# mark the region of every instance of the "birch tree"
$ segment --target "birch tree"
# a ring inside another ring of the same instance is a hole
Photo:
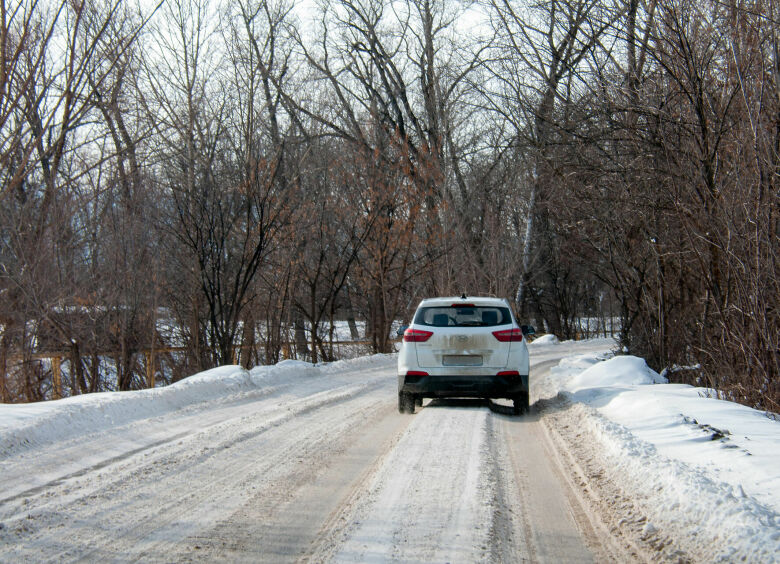
[[[490,4],[492,24],[498,36],[497,45],[489,65],[497,96],[491,107],[500,112],[512,116],[518,140],[524,137],[530,142],[528,208],[520,269],[520,281],[515,297],[518,308],[523,308],[532,274],[532,256],[536,255],[533,274],[536,284],[543,288],[546,296],[554,295],[557,283],[554,272],[554,241],[547,208],[555,199],[555,162],[551,149],[555,141],[558,107],[567,103],[567,89],[561,90],[562,85],[577,79],[578,70],[583,62],[599,44],[599,40],[612,23],[615,14],[596,0],[554,1],[542,3],[525,3],[506,0],[492,0]],[[561,320],[554,301],[546,301],[543,314],[550,330],[555,333],[561,331]],[[510,104],[510,110],[503,110],[504,104]]]

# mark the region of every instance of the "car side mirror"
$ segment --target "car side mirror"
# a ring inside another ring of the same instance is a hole
[[[396,336],[400,338],[404,336],[403,335],[405,331],[408,327],[408,325],[403,325],[399,327],[399,328],[396,332]]]
[[[535,330],[533,326],[527,325],[521,325],[521,330],[524,336],[535,335]]]

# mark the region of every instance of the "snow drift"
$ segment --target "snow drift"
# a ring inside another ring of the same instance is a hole
[[[239,366],[222,366],[190,376],[167,387],[125,392],[104,392],[70,397],[59,400],[26,404],[0,404],[0,456],[29,448],[102,431],[111,427],[117,427],[143,419],[160,416],[178,410],[182,410],[207,402],[233,401],[242,395],[253,395],[265,393],[279,385],[297,380],[374,366],[386,361],[387,355],[376,355],[349,360],[315,365],[303,361],[287,360],[271,366],[259,366],[247,371]]]
[[[763,413],[736,403],[715,399],[710,390],[671,383],[648,367],[644,359],[631,356],[604,358],[612,355],[583,354],[566,358],[553,368],[540,387],[571,403],[572,418],[600,442],[598,455],[614,481],[627,491],[648,517],[647,530],[657,528],[674,532],[683,549],[708,561],[736,561],[775,562],[780,552],[780,424]]]

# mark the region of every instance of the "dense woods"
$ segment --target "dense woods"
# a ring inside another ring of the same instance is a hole
[[[705,386],[724,397],[777,413],[780,407],[780,7],[774,0],[573,0],[540,2],[521,0],[327,0],[318,3],[287,0],[165,0],[160,3],[13,0],[0,4],[0,401],[35,401],[54,397],[53,365],[39,353],[61,352],[64,395],[148,386],[146,364],[165,383],[222,363],[268,364],[291,357],[317,361],[334,359],[334,323],[342,320],[377,353],[390,351],[393,322],[407,319],[422,296],[468,293],[498,295],[514,301],[520,318],[562,338],[615,330],[625,351],[642,356],[673,380]]]

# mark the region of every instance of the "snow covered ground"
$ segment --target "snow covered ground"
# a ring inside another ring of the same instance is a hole
[[[644,527],[681,531],[680,539],[689,554],[706,554],[714,560],[731,561],[744,559],[763,562],[780,561],[780,423],[763,413],[738,404],[713,398],[707,389],[668,383],[640,358],[591,352],[567,357],[551,370],[537,388],[541,399],[556,396],[572,403],[572,415],[600,442],[603,465],[623,487],[635,496],[649,520]],[[544,337],[531,345],[532,351],[545,354],[568,344]]]
[[[258,366],[248,371],[239,366],[222,366],[191,376],[169,386],[129,392],[106,392],[75,396],[53,401],[24,404],[0,404],[0,462],[5,455],[87,434],[96,434],[134,422],[172,413],[176,411],[218,405],[222,402],[234,402],[243,395],[250,396],[272,393],[282,384],[289,385],[295,382],[304,385],[316,377],[364,368],[373,368],[387,363],[388,355],[374,355],[350,360],[315,365],[302,361],[286,360],[272,366]]]
[[[580,472],[571,482],[584,498],[602,497],[595,510],[607,524],[584,540],[571,539],[575,554],[631,527],[652,549],[650,560],[780,562],[780,423],[753,409],[711,398],[705,389],[669,384],[637,357],[613,355],[614,341],[562,342],[543,336],[531,344],[533,414],[518,419],[496,414],[480,405],[428,404],[413,417],[395,414],[394,355],[380,355],[316,366],[296,360],[250,370],[231,365],[200,373],[163,389],[87,395],[38,404],[0,405],[0,560],[104,558],[113,559],[221,559],[290,560],[306,542],[317,560],[350,561],[401,559],[442,560],[551,559],[562,535],[550,535],[551,528],[583,509],[568,509],[565,492],[553,503],[546,491],[561,491],[560,483],[537,489],[528,480],[543,482],[555,473]],[[298,522],[306,524],[276,553],[245,552],[259,537],[271,542]],[[195,485],[198,479],[220,476],[220,488]],[[238,548],[225,553],[217,540],[222,533]],[[637,549],[638,560],[648,559],[647,546]],[[510,548],[502,531],[515,534]],[[263,521],[265,533],[250,528]],[[590,518],[576,518],[579,530]],[[299,508],[302,504],[311,509],[304,517]],[[543,461],[550,449],[560,452]],[[348,470],[360,478],[343,478]]]

